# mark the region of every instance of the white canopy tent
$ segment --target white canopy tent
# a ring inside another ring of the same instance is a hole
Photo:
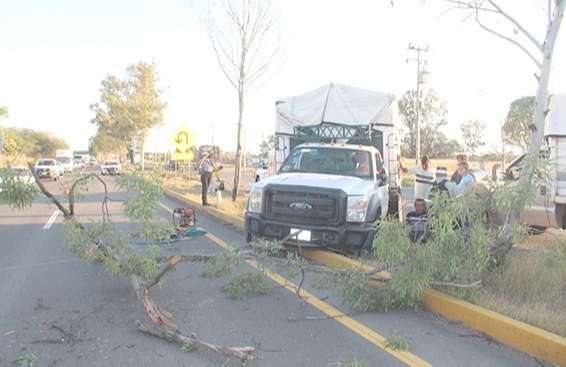
[[[315,126],[324,123],[329,123],[353,126],[366,125],[396,126],[398,110],[394,95],[335,83],[331,83],[300,95],[281,99],[276,102],[276,132],[280,134],[293,134],[296,126]]]

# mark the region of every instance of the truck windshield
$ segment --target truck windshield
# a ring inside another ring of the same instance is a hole
[[[317,173],[349,176],[353,176],[363,178],[371,178],[373,170],[370,153],[366,151],[349,149],[318,147],[300,147],[295,149],[282,165],[280,169],[281,173],[296,172]]]

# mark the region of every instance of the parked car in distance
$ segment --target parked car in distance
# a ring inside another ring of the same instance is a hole
[[[115,160],[109,160],[103,162],[100,167],[101,169],[101,174],[104,175],[117,175],[121,174],[121,166],[119,162]]]
[[[90,158],[89,164],[90,166],[94,166],[98,165],[98,163],[96,159],[97,158],[91,157]]]
[[[74,164],[72,159],[68,157],[59,157],[61,158],[57,158],[57,161],[63,168],[64,173],[72,173],[72,172],[74,168]]]
[[[23,166],[16,166],[9,168],[9,170],[14,176],[15,180],[28,185],[32,185],[34,181],[29,169]],[[0,193],[4,191],[2,178],[0,176]]]
[[[85,166],[84,162],[82,158],[74,158],[73,161],[74,167],[77,169],[83,169]]]
[[[34,168],[36,172],[40,178],[51,178],[56,179],[63,175],[63,166],[59,162],[54,159],[39,159],[35,164]]]
[[[254,177],[254,182],[257,182],[268,177],[270,174],[269,168],[269,164],[267,160],[260,160],[260,161],[254,164],[253,167],[255,168]]]

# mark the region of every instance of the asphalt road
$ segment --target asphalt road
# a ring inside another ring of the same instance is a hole
[[[54,217],[55,208],[44,199],[38,198],[30,209],[14,211],[0,203],[0,366],[13,366],[16,359],[33,355],[39,358],[35,366],[223,366],[224,359],[201,352],[188,353],[175,346],[140,333],[135,328],[135,320],[145,320],[145,316],[127,280],[109,276],[99,265],[82,263],[72,255],[64,243],[64,231],[61,216]],[[399,366],[406,365],[396,353],[391,353],[362,335],[353,325],[356,321],[367,328],[366,334],[377,333],[387,338],[397,334],[408,342],[410,355],[434,366],[539,366],[533,358],[485,338],[473,331],[423,311],[403,311],[352,315],[353,323],[340,323],[338,319],[290,321],[289,319],[323,315],[318,309],[286,289],[275,284],[271,294],[252,298],[246,301],[229,300],[220,289],[229,279],[206,279],[201,277],[202,265],[192,263],[179,265],[174,272],[167,274],[153,294],[156,301],[175,316],[175,321],[183,331],[196,333],[201,339],[215,343],[237,346],[253,345],[258,348],[256,366],[339,366],[354,359],[362,360],[368,366]],[[234,246],[245,247],[244,236],[235,229],[199,213],[199,225],[218,238]],[[97,219],[100,209],[101,185],[90,184],[88,192],[76,207],[85,222]],[[169,253],[214,252],[223,250],[209,237],[201,237],[190,241],[180,242],[164,250]],[[105,178],[112,186],[111,201],[112,220],[123,230],[134,228],[121,213],[121,203],[128,193],[116,191],[112,184],[113,178]],[[306,289],[325,303],[343,309],[334,289],[319,290],[313,286],[314,279],[307,278]],[[169,220],[169,210],[182,204],[165,197],[159,214]],[[60,186],[49,181],[48,188],[60,193]],[[249,271],[250,267],[243,263],[236,271]],[[63,342],[47,343],[62,338]]]

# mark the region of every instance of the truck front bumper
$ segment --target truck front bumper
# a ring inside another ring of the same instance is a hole
[[[255,237],[261,237],[282,240],[289,236],[291,229],[297,229],[311,231],[311,241],[307,242],[301,241],[301,247],[330,247],[339,250],[355,250],[365,248],[370,249],[375,235],[375,225],[372,223],[347,223],[337,226],[321,226],[298,224],[291,224],[267,219],[258,213],[252,213],[246,212],[245,217],[245,231]],[[285,243],[292,245],[298,245],[297,239],[287,239]]]

